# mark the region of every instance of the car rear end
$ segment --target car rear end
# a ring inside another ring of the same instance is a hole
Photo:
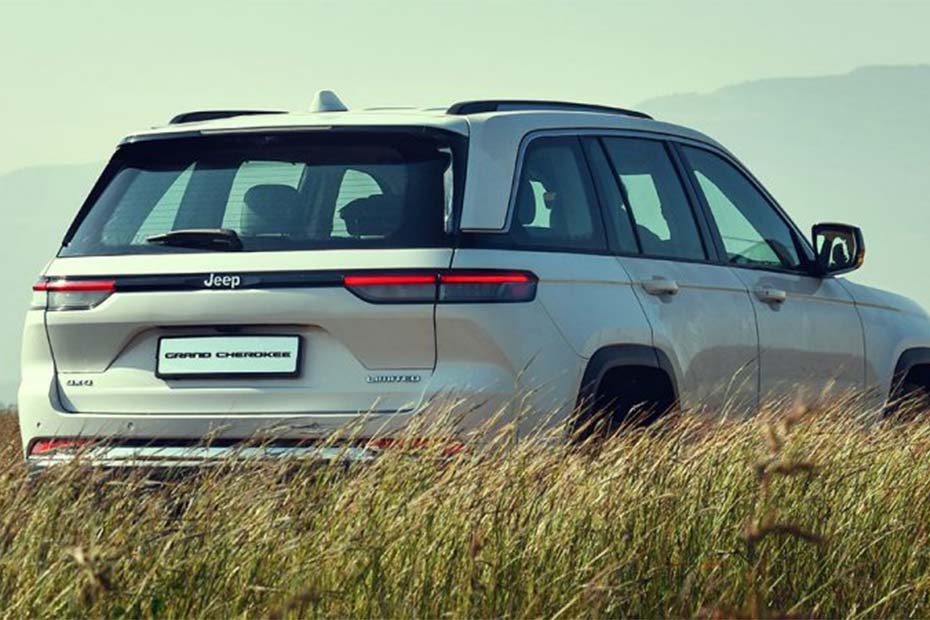
[[[59,252],[37,283],[25,323],[19,405],[24,451],[35,466],[57,462],[91,440],[98,463],[153,458],[184,463],[257,438],[267,438],[263,450],[312,449],[315,441],[347,427],[358,438],[388,435],[458,383],[451,375],[436,383],[436,303],[530,300],[536,291],[532,274],[452,271],[456,202],[464,173],[467,144],[464,133],[418,126],[313,127],[169,132],[126,142],[118,149],[70,229]],[[513,388],[512,379],[483,387],[500,395]]]

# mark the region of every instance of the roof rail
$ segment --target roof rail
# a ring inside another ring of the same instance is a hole
[[[220,119],[230,118],[239,116],[262,115],[281,114],[285,113],[284,111],[266,110],[203,110],[183,113],[175,116],[168,123],[172,125],[197,122]]]
[[[463,115],[491,112],[543,110],[591,112],[618,114],[627,116],[652,120],[651,116],[642,112],[626,109],[593,104],[538,100],[476,100],[456,103],[446,110],[448,114]]]

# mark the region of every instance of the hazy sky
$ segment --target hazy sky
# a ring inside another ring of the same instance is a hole
[[[159,124],[181,110],[228,106],[305,107],[319,88],[335,89],[351,107],[406,104],[433,105],[474,97],[499,96],[559,98],[628,105],[662,94],[711,90],[727,84],[769,77],[842,73],[861,65],[930,63],[930,2],[707,2],[505,2],[499,1],[431,2],[418,0],[281,3],[255,1],[175,2],[0,1],[0,172],[31,165],[105,160],[118,138],[134,129]]]

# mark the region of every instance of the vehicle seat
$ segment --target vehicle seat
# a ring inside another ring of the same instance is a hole
[[[299,191],[287,185],[275,184],[264,184],[251,187],[244,195],[244,207],[240,216],[240,235],[245,236],[291,236],[299,231],[301,214]]]
[[[645,252],[657,252],[664,254],[669,243],[663,240],[648,228],[640,224],[636,224],[637,231],[641,244],[642,244]]]
[[[347,232],[354,237],[386,237],[403,230],[402,221],[404,206],[400,197],[389,195],[379,194],[353,200],[339,210],[339,215],[345,223]]]

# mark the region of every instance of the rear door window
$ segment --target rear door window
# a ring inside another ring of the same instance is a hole
[[[643,254],[656,257],[702,260],[707,258],[692,208],[664,144],[658,141],[632,138],[616,138],[610,137],[602,140],[625,206],[625,215],[632,221],[633,230]]]

